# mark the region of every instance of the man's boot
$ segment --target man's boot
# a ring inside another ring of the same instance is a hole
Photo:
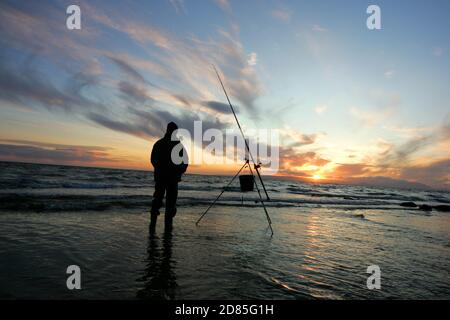
[[[149,229],[150,233],[153,234],[155,233],[156,226],[158,214],[155,213],[151,213],[151,219]]]

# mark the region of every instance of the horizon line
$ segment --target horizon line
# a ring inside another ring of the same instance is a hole
[[[405,182],[419,186],[418,187],[392,186],[372,185],[353,183],[350,181],[341,180],[321,179],[323,181],[317,180],[312,180],[310,181],[305,178],[285,175],[267,175],[261,174],[265,177],[273,179],[282,180],[282,179],[295,181],[310,184],[329,184],[372,187],[381,188],[379,187],[415,190],[424,190],[422,191],[430,190],[435,191],[450,192],[450,189],[438,188],[424,184],[423,183],[381,176],[368,177],[352,178],[353,179],[363,179],[384,178],[392,181]],[[0,159],[0,162],[5,163],[27,164],[32,165],[39,165],[58,166],[80,168],[84,168],[112,170],[138,171],[151,173],[154,171],[150,169],[128,168],[124,168],[104,166],[75,165],[69,164],[46,163],[8,160]],[[223,174],[193,173],[186,173],[187,175],[219,176],[229,177],[234,176],[231,174]],[[420,184],[424,186],[424,188],[420,188]]]

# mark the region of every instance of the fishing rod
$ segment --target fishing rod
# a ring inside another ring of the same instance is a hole
[[[212,66],[217,76],[222,88],[230,107],[237,124],[241,134],[244,140],[246,149],[254,166],[254,168],[256,172],[260,182],[262,186],[268,201],[270,201],[270,198],[267,191],[265,187],[265,185],[260,174],[259,169],[261,167],[260,164],[256,164],[256,163],[252,154],[249,147],[248,142],[245,136],[242,128],[236,114],[233,106],[230,100],[228,95],[221,78],[214,64],[212,64]],[[256,183],[254,184],[256,185],[258,191],[259,193],[259,189]]]
[[[231,184],[246,166],[248,165],[252,178],[252,183],[256,188],[260,201],[265,213],[272,236],[273,236],[272,222],[266,207],[259,187],[254,175],[251,164],[250,165],[250,160],[246,157],[244,165],[241,168],[228,184],[206,210],[199,218],[196,222],[197,226],[206,214],[214,205],[228,188]],[[249,147],[248,142],[245,136],[236,114],[233,105],[232,105],[221,78],[215,66],[212,65],[221,85],[235,119],[245,143],[247,154],[250,155],[250,158],[253,164],[254,169],[257,173],[260,182],[263,188],[266,195],[268,202],[270,199],[261,176],[259,172],[260,164],[256,164],[256,163],[252,154]],[[241,189],[242,191],[242,184]]]

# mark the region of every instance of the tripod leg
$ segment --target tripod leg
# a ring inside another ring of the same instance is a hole
[[[206,214],[214,205],[219,199],[226,190],[240,173],[248,163],[248,160],[240,169],[227,185],[225,186],[221,192],[217,197],[210,205],[206,210],[199,218],[196,223],[197,226],[198,224]]]
[[[272,223],[266,207],[263,200],[261,199],[261,202],[263,206],[263,208],[265,212],[269,227],[270,227],[271,232],[271,236],[273,236],[274,233],[272,227]],[[262,198],[259,192],[258,192],[260,196],[260,199],[261,197]]]
[[[256,167],[255,166],[255,170],[260,181],[266,196],[267,200],[270,201],[270,198],[266,189],[258,168]]]
[[[254,182],[254,183],[262,205],[268,222],[269,227],[271,231],[271,236],[273,236],[274,232],[273,232],[271,219],[269,215],[263,199],[262,198],[260,190],[256,181],[255,179]],[[249,168],[252,175],[254,175],[250,165]],[[261,182],[262,180],[260,176]],[[256,170],[257,172],[257,169]]]

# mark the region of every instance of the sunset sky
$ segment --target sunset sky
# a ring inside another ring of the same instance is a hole
[[[157,1],[1,1],[0,9],[0,160],[126,168],[150,169],[149,156],[152,145],[164,132],[167,122],[174,121],[184,128],[192,128],[194,120],[202,120],[204,128],[235,128],[235,123],[211,66],[218,65],[245,130],[253,128],[279,129],[281,134],[279,174],[315,181],[355,181],[380,176],[423,183],[435,187],[450,188],[450,36],[449,1],[365,1],[359,0],[301,1],[161,0]],[[66,7],[71,4],[79,4],[82,14],[82,30],[66,29]],[[366,26],[368,4],[377,4],[381,7],[382,30],[368,30]],[[236,165],[213,166],[190,166],[190,173],[235,173]]]

